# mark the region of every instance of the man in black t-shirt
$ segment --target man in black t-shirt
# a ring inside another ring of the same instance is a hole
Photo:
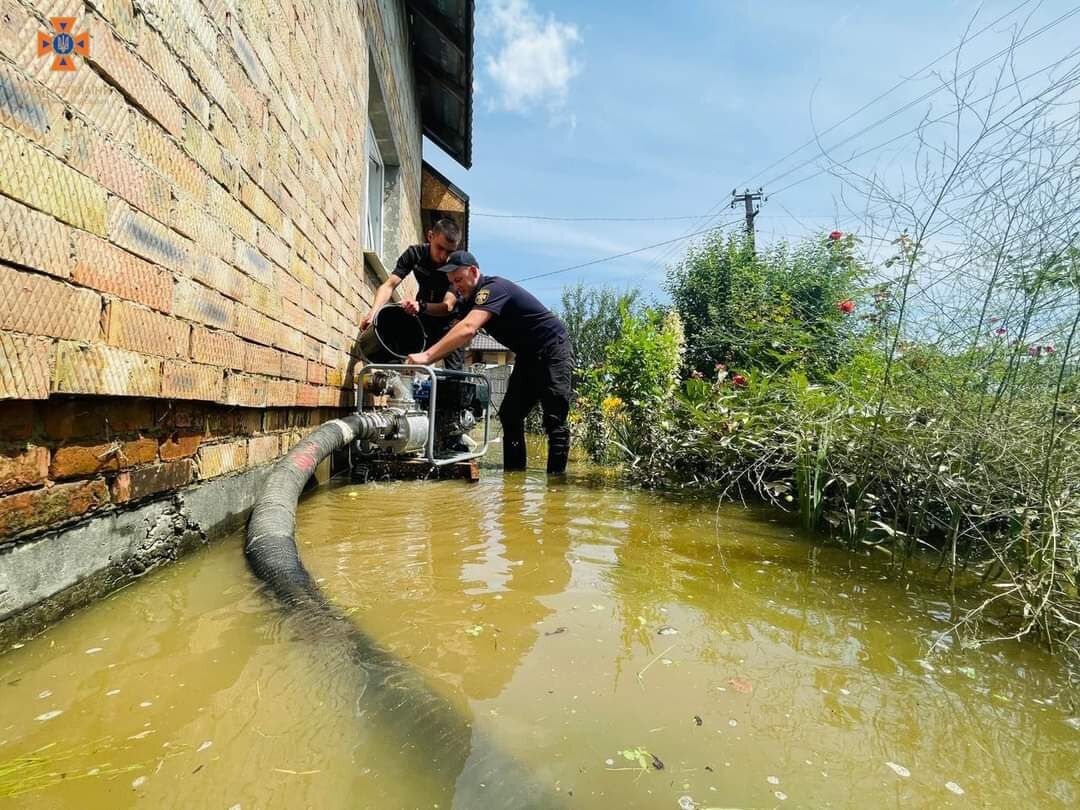
[[[393,272],[377,289],[372,308],[360,323],[361,330],[366,329],[376,311],[391,300],[394,290],[411,273],[415,275],[418,286],[417,298],[402,300],[401,305],[409,313],[419,316],[427,337],[426,347],[432,347],[449,330],[456,300],[446,274],[439,271],[451,253],[457,249],[461,236],[460,228],[453,220],[445,218],[437,221],[427,233],[428,242],[410,247],[400,256]],[[464,364],[464,347],[444,357],[445,368],[460,370]]]
[[[547,472],[557,474],[565,472],[570,442],[567,420],[571,394],[572,350],[565,325],[533,295],[509,280],[481,274],[475,257],[467,251],[455,251],[440,271],[446,273],[458,297],[457,320],[444,337],[424,352],[408,356],[406,363],[426,365],[469,343],[481,327],[516,354],[516,360],[499,413],[504,435],[504,466],[507,471],[526,467],[524,420],[538,401],[542,405],[544,426],[548,437]]]

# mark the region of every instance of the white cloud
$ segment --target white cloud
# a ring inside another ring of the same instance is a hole
[[[581,72],[581,65],[573,53],[583,39],[576,25],[559,21],[552,15],[542,16],[530,5],[529,0],[492,0],[481,19],[480,33],[489,37],[492,54],[485,59],[486,74],[495,85],[494,106],[510,111],[527,113],[541,107],[553,116],[565,107],[571,80]]]

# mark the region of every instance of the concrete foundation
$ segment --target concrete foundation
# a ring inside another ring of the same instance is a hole
[[[67,614],[198,547],[242,526],[271,467],[265,466],[239,475],[229,476],[181,489],[132,509],[101,515],[64,529],[43,534],[0,552],[0,645],[35,632]]]

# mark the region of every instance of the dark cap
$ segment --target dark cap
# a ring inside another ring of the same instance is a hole
[[[462,267],[479,266],[477,259],[469,251],[463,250],[453,251],[448,257],[447,262],[444,266],[439,268],[439,272],[448,273]]]

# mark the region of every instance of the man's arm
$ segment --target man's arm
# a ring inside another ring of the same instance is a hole
[[[429,303],[424,311],[425,315],[437,317],[448,317],[453,314],[457,299],[452,291],[448,291],[445,295],[443,301],[439,303]]]
[[[361,319],[360,328],[362,330],[366,329],[370,324],[375,312],[382,306],[389,302],[395,289],[404,280],[395,274],[391,274],[387,278],[377,289],[375,295],[372,307],[366,315]]]
[[[426,351],[409,355],[406,359],[406,364],[429,365],[443,358],[459,348],[468,344],[477,333],[488,321],[493,316],[489,311],[475,309],[462,320],[453,326],[444,337]]]

